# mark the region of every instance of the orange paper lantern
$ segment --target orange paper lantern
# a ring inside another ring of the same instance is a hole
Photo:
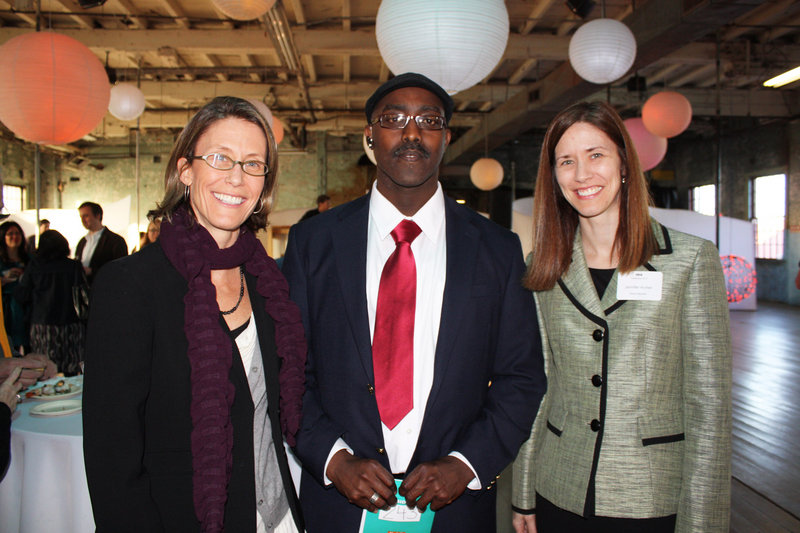
[[[496,160],[492,158],[480,158],[474,162],[470,169],[470,178],[473,184],[480,190],[487,191],[494,189],[499,186],[502,182],[504,174],[504,170],[501,164]]]
[[[284,137],[285,132],[284,131],[284,127],[282,123],[278,118],[273,116],[272,125],[272,129],[276,144],[280,144]]]
[[[47,31],[21,35],[9,40],[0,47],[0,120],[21,139],[44,144],[65,144],[79,139],[94,129],[103,118],[108,108],[110,96],[110,85],[102,63],[86,46],[74,39],[60,34]]]
[[[674,137],[685,131],[691,122],[692,114],[692,107],[688,99],[679,93],[671,91],[664,91],[651,96],[645,103],[642,109],[642,118],[645,128],[656,136],[668,138]]]

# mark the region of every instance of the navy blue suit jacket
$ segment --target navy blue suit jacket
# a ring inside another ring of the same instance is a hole
[[[545,387],[540,338],[533,298],[520,284],[525,269],[517,236],[453,201],[446,198],[447,267],[440,326],[435,356],[434,377],[419,438],[408,470],[457,450],[470,461],[485,489],[467,492],[436,514],[433,532],[487,533],[495,529],[495,491],[491,490],[500,471],[513,460],[521,444],[527,439]],[[341,436],[359,457],[376,459],[389,469],[375,396],[371,345],[366,298],[366,260],[369,196],[365,196],[292,227],[282,269],[290,284],[291,297],[301,309],[309,343],[309,351],[303,421],[296,450],[304,466],[301,497],[308,533],[354,533],[358,528],[362,510],[351,504],[332,486],[323,483],[325,461],[336,440]]]

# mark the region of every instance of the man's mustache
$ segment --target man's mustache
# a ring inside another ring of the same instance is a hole
[[[403,144],[394,150],[393,154],[395,157],[400,156],[407,152],[415,152],[419,153],[422,157],[426,158],[430,158],[430,152],[422,145],[418,143],[411,142]]]

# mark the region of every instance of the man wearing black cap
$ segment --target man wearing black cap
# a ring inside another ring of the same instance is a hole
[[[487,533],[495,530],[495,479],[527,438],[545,387],[539,334],[532,295],[520,285],[524,270],[520,242],[515,235],[446,197],[438,181],[439,166],[451,135],[447,126],[453,113],[453,99],[438,85],[420,74],[406,73],[387,81],[367,100],[365,135],[375,154],[378,176],[370,194],[292,227],[283,267],[292,295],[302,313],[309,344],[307,382],[302,425],[296,451],[304,466],[301,497],[308,533],[356,533],[361,522],[401,515],[407,521],[433,517],[433,533]],[[395,507],[398,492],[411,508],[426,509],[421,516],[408,507]],[[388,529],[403,531],[402,523]]]

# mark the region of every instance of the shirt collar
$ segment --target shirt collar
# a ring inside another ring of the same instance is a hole
[[[379,233],[381,239],[387,238],[395,227],[404,219],[412,220],[417,224],[428,239],[435,243],[440,234],[440,229],[444,221],[445,216],[443,191],[440,183],[437,182],[437,189],[430,199],[411,217],[406,217],[384,196],[380,193],[376,181],[373,185],[369,209],[372,220]]]

